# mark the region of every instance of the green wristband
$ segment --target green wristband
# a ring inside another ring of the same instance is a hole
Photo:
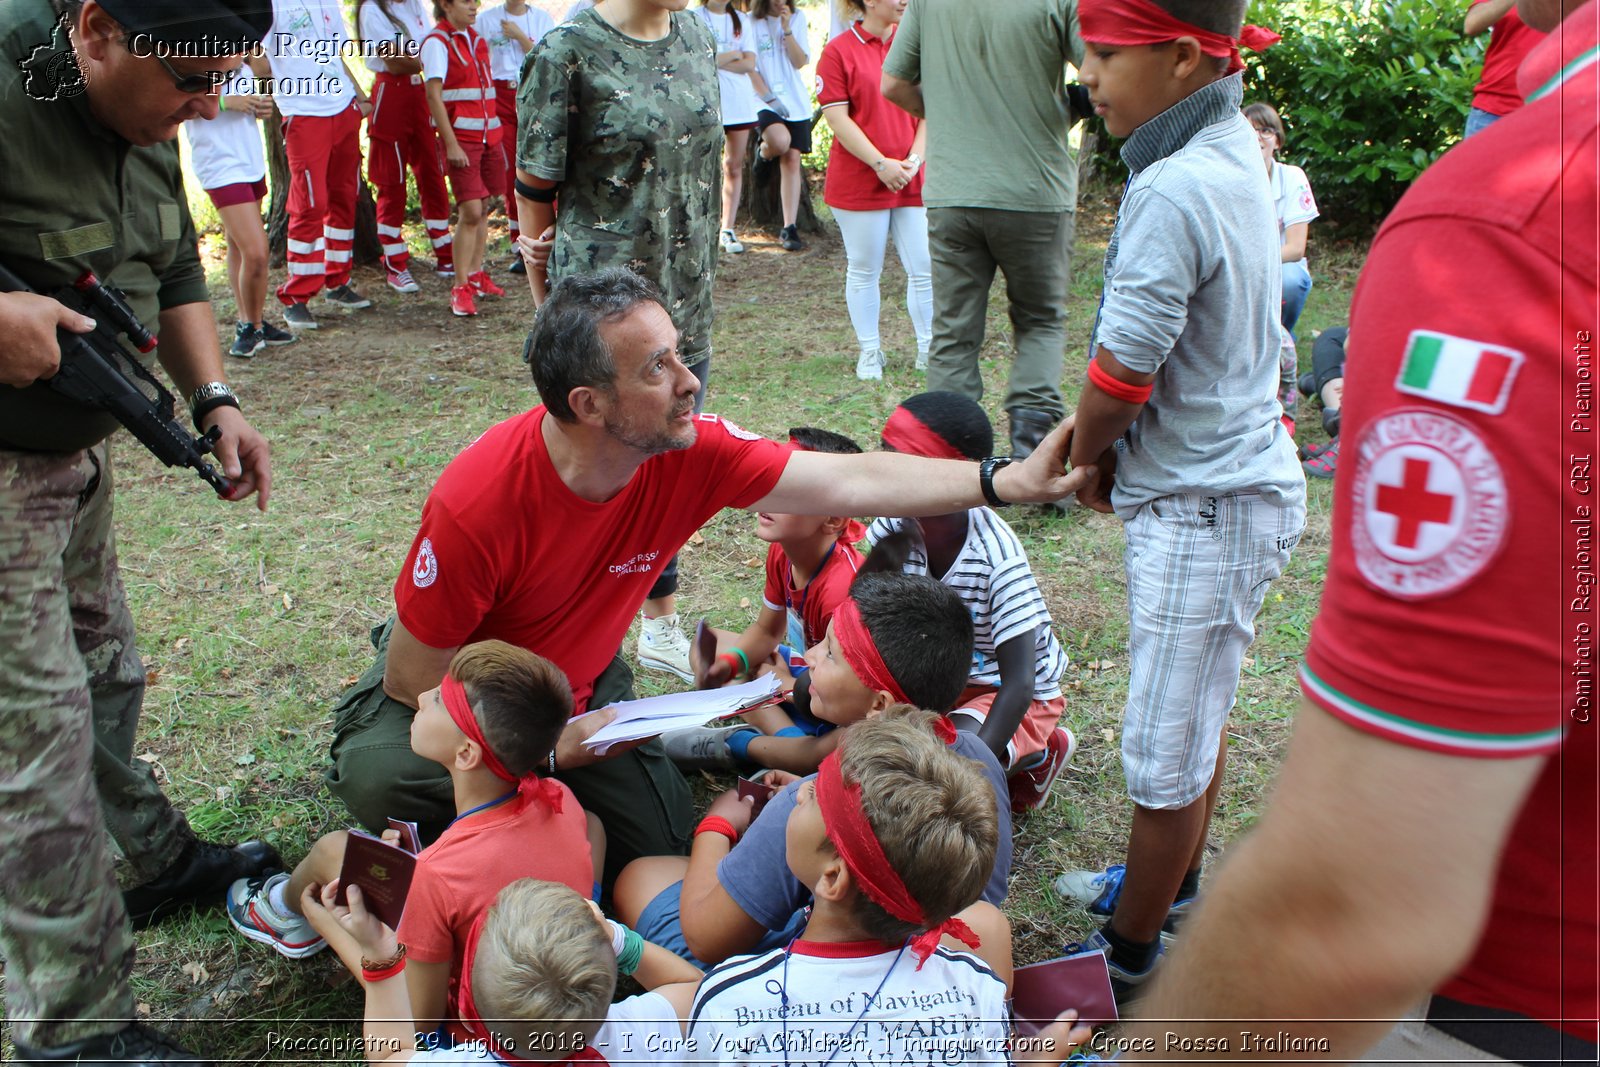
[[[740,661],[743,666],[742,677],[751,677],[751,665],[747,655],[739,646],[732,646],[730,650]]]
[[[627,929],[624,934],[624,947],[617,957],[617,969],[620,975],[632,975],[636,970],[642,958],[645,942],[641,934],[631,929]]]

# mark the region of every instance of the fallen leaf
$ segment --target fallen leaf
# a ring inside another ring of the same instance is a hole
[[[705,539],[702,533],[697,530],[689,539],[689,544],[700,545],[705,544]]]
[[[232,787],[223,785],[215,788],[215,798],[217,802],[225,802],[233,793]]]
[[[282,601],[285,611],[291,611],[293,607],[293,602],[290,594],[286,590],[282,595]]]
[[[1114,742],[1114,732],[1112,728],[1107,727],[1102,729],[1101,733],[1103,740],[1110,744]]]
[[[1255,666],[1255,658],[1250,656],[1244,656],[1242,662],[1242,666],[1245,668],[1249,668]]]
[[[193,984],[201,984],[210,980],[210,974],[204,965],[196,961],[191,961],[182,966],[182,972],[191,978]]]
[[[247,752],[236,758],[235,763],[239,766],[248,766],[255,763],[257,759],[256,755],[252,752]]]
[[[233,670],[229,667],[222,667],[219,672],[221,677],[225,680],[231,680],[233,677]]]
[[[141,1016],[148,1016],[151,1011],[151,1005],[147,1002],[141,1002],[136,1003],[136,1015]]]
[[[135,758],[152,765],[156,764],[159,757],[152,751],[147,751],[136,756]]]
[[[742,609],[751,607],[751,600],[746,597],[740,599],[739,606]]]
[[[1105,660],[1097,660],[1087,664],[1088,668],[1098,672],[1113,669],[1116,665],[1115,661]]]
[[[189,645],[189,637],[180,637],[174,644],[173,648],[174,652],[181,651]]]
[[[743,566],[753,569],[763,565],[763,560],[755,557],[752,557],[743,561]]]
[[[147,671],[146,680],[147,687],[152,687],[158,682],[161,673],[158,667]]]

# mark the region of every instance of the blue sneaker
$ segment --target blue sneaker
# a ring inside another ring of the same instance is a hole
[[[1056,892],[1063,897],[1083,905],[1090,914],[1109,918],[1115,910],[1122,889],[1125,873],[1125,864],[1110,865],[1104,872],[1082,870],[1070,871],[1058,877],[1053,884]],[[1174,901],[1163,924],[1160,936],[1164,948],[1170,948],[1178,927],[1197,899],[1191,896]]]
[[[1098,928],[1081,943],[1068,943],[1063,950],[1064,954],[1070,955],[1087,952],[1099,952],[1105,957],[1114,997],[1119,1009],[1137,997],[1141,991],[1141,987],[1151,979],[1166,951],[1165,943],[1158,942],[1156,953],[1144,971],[1131,971],[1117,964],[1112,958],[1112,947]]]

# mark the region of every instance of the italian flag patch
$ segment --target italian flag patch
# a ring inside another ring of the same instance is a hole
[[[1491,414],[1500,414],[1505,409],[1513,381],[1525,358],[1521,352],[1499,346],[1431,331],[1418,330],[1411,333],[1395,386],[1397,391],[1434,400],[1447,405],[1469,408]]]

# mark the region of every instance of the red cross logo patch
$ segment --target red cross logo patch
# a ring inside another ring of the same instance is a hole
[[[1387,414],[1367,429],[1357,450],[1352,535],[1357,568],[1368,582],[1393,596],[1410,599],[1444,595],[1471,580],[1491,562],[1503,543],[1507,519],[1506,484],[1500,465],[1482,438],[1466,423],[1431,410],[1408,409]]]

